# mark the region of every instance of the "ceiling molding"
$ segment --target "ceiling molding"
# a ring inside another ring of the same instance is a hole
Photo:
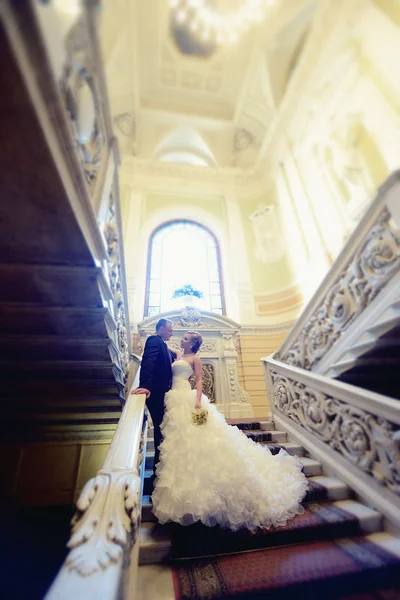
[[[185,189],[185,193],[190,193],[194,196],[205,195],[225,194],[226,187],[234,182],[238,196],[247,199],[252,199],[265,192],[268,182],[265,177],[264,169],[243,169],[228,167],[224,168],[218,167],[203,167],[141,159],[128,155],[123,155],[120,170],[120,179],[122,184],[129,185],[133,188],[155,191],[174,192]]]
[[[369,0],[293,0],[289,3],[278,3],[267,21],[242,38],[234,47],[221,47],[208,59],[182,55],[175,47],[169,32],[169,10],[165,0],[149,0],[144,3],[133,3],[126,0],[118,0],[116,10],[126,44],[118,61],[115,55],[116,47],[109,44],[113,64],[118,65],[122,72],[110,74],[110,95],[120,129],[119,134],[125,165],[148,186],[160,188],[159,182],[151,182],[150,178],[159,177],[175,188],[178,180],[186,187],[189,178],[194,184],[205,186],[219,185],[230,179],[244,197],[266,190],[272,183],[278,166],[290,146],[291,130],[307,120],[307,107],[322,69],[326,70],[329,51],[339,36],[336,25],[339,17],[345,15],[346,24],[344,38],[349,39],[348,29],[355,24],[360,8]],[[274,108],[269,82],[267,61],[268,48],[281,33],[305,12],[309,13],[311,24],[309,33],[280,105]],[[151,157],[167,129],[173,129],[183,123],[191,125],[207,143],[218,167],[203,168],[155,162]],[[247,149],[237,148],[238,131],[247,131],[252,141]],[[206,90],[209,77],[220,80],[222,87]],[[174,70],[176,83],[169,84],[169,75],[161,72]],[[136,127],[136,140],[130,130],[133,113]],[[130,33],[126,33],[129,23],[133,23]],[[110,30],[110,39],[114,40],[115,32]],[[253,190],[247,193],[245,187],[250,186]]]

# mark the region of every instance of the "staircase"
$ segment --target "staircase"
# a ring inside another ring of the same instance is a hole
[[[99,269],[94,266],[68,266],[59,256],[59,264],[53,265],[43,262],[39,264],[20,263],[0,265],[0,280],[10,282],[0,288],[0,375],[2,382],[0,394],[2,428],[10,439],[34,440],[55,434],[60,430],[73,434],[81,431],[82,417],[86,413],[85,424],[91,426],[91,435],[106,425],[116,425],[119,419],[125,388],[124,374],[118,363],[119,349],[108,333],[117,327],[110,312],[104,305],[98,283]],[[24,284],[12,286],[10,280],[19,277]],[[10,288],[14,292],[10,298]]]
[[[396,325],[390,330],[378,339],[372,349],[368,350],[362,355],[358,357],[348,370],[344,370],[341,374],[337,376],[338,380],[400,400],[399,370],[400,366],[400,325]]]
[[[270,600],[296,597],[325,600],[358,594],[357,600],[399,598],[400,541],[394,532],[400,530],[400,416],[397,383],[400,270],[400,172],[392,174],[380,191],[275,357],[263,359],[274,422],[251,420],[234,423],[257,443],[298,455],[310,483],[302,514],[278,530],[234,533],[196,525],[185,528],[173,524],[161,526],[154,522],[150,505],[151,436],[146,450],[145,397],[125,396],[130,353],[126,287],[118,192],[118,152],[114,138],[97,35],[97,2],[81,2],[67,32],[61,25],[54,2],[1,2],[0,54],[2,58],[0,108],[1,129],[0,290],[0,428],[5,447],[39,441],[52,453],[50,441],[107,440],[116,431],[101,468],[85,485],[77,502],[77,515],[69,544],[69,553],[47,596],[50,600],[135,598],[138,555],[143,568],[154,563],[171,564],[178,597],[265,596]],[[26,499],[38,472],[26,467],[27,483],[20,496]],[[17,575],[32,585],[17,548]],[[21,465],[18,456],[29,455],[25,447],[15,459],[16,473]],[[12,492],[15,473],[5,473]],[[144,494],[141,508],[141,473],[144,477]],[[70,464],[79,468],[80,456]],[[54,470],[63,474],[63,462]],[[26,529],[21,523],[23,544]]]
[[[86,131],[87,147],[79,139],[79,127],[84,125],[74,121],[67,102],[73,92],[67,89],[52,70],[54,45],[46,49],[40,18],[46,11],[36,13],[26,2],[14,10],[11,3],[0,26],[0,53],[2,57],[0,86],[8,91],[0,98],[1,143],[0,276],[0,429],[3,442],[15,443],[37,441],[111,438],[119,419],[124,398],[129,358],[129,327],[126,317],[126,297],[116,167],[118,155],[108,117],[107,95],[101,75],[97,42],[94,36],[79,57],[80,61],[91,60],[92,76],[96,82],[96,91],[102,98],[93,117],[95,133]],[[101,139],[102,151],[96,158],[96,165],[90,164],[90,151],[97,135]],[[87,24],[76,32],[81,44],[88,35]],[[71,55],[69,69],[78,64]],[[70,78],[64,85],[72,84],[73,74],[68,70]]]
[[[154,452],[153,438],[150,432],[147,444],[139,560],[140,565],[159,563],[172,565],[175,588],[180,590],[181,598],[194,597],[204,589],[204,578],[211,580],[214,591],[210,598],[242,593],[248,596],[269,592],[268,598],[291,598],[291,593],[304,593],[306,598],[317,598],[320,593],[329,598],[344,598],[347,594],[392,587],[399,582],[398,593],[400,598],[400,582],[395,572],[400,566],[400,539],[383,531],[382,514],[357,500],[349,487],[336,477],[325,473],[320,462],[312,458],[300,444],[289,441],[286,432],[276,430],[273,422],[248,419],[244,421],[229,421],[257,443],[267,446],[274,455],[282,448],[290,454],[298,456],[303,464],[303,471],[309,482],[309,489],[303,503],[305,512],[281,528],[257,531],[254,535],[246,531],[230,532],[197,524],[185,528],[176,524],[158,525],[151,511],[151,477]],[[352,562],[343,560],[341,547],[346,552],[360,553],[364,558],[362,578]],[[295,561],[304,558],[300,573],[290,569],[277,573],[276,566],[280,560]],[[375,561],[367,560],[367,546],[372,554],[376,552]],[[246,574],[252,567],[256,571],[251,582]],[[340,565],[328,562],[337,554]],[[191,581],[191,597],[184,594]],[[232,579],[227,564],[237,574]],[[220,556],[226,568],[221,571]],[[257,573],[261,563],[263,572]],[[239,580],[248,582],[241,585]]]

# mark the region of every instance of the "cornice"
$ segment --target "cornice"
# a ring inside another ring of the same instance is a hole
[[[242,325],[238,336],[264,336],[274,334],[288,334],[294,324],[296,320],[288,321],[278,325]]]
[[[247,169],[228,167],[202,167],[142,159],[127,155],[123,155],[120,171],[120,177],[121,183],[130,185],[134,188],[145,190],[162,190],[163,192],[181,190],[185,190],[185,193],[193,193],[197,195],[201,193],[214,195],[218,193],[223,196],[226,188],[233,184],[239,196],[245,193],[248,198],[266,190],[268,186],[268,182],[265,177],[265,172],[263,167]]]

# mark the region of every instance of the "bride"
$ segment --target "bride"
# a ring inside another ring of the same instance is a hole
[[[208,526],[218,525],[233,530],[246,528],[252,531],[259,527],[267,528],[285,525],[287,520],[303,512],[301,502],[307,490],[307,481],[301,470],[301,462],[282,449],[274,457],[267,447],[256,444],[237,428],[226,423],[225,419],[202,393],[202,373],[201,362],[197,354],[202,342],[201,334],[189,330],[181,341],[182,353],[172,365],[173,378],[171,390],[165,394],[165,412],[161,427],[163,438],[160,448],[160,460],[157,467],[154,491],[152,495],[153,511],[160,523],[171,521],[187,526],[199,521]],[[197,426],[192,419],[194,407],[208,410],[207,422]],[[194,372],[196,379],[196,390],[191,390],[188,380]]]

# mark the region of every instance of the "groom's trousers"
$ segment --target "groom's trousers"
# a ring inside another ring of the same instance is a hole
[[[155,449],[154,459],[153,474],[155,475],[156,471],[156,467],[159,461],[160,450],[159,449],[162,439],[161,431],[160,427],[163,419],[164,413],[164,400],[165,392],[160,392],[158,393],[152,393],[150,397],[146,402],[147,407],[149,411],[153,422],[154,430],[154,451]]]

